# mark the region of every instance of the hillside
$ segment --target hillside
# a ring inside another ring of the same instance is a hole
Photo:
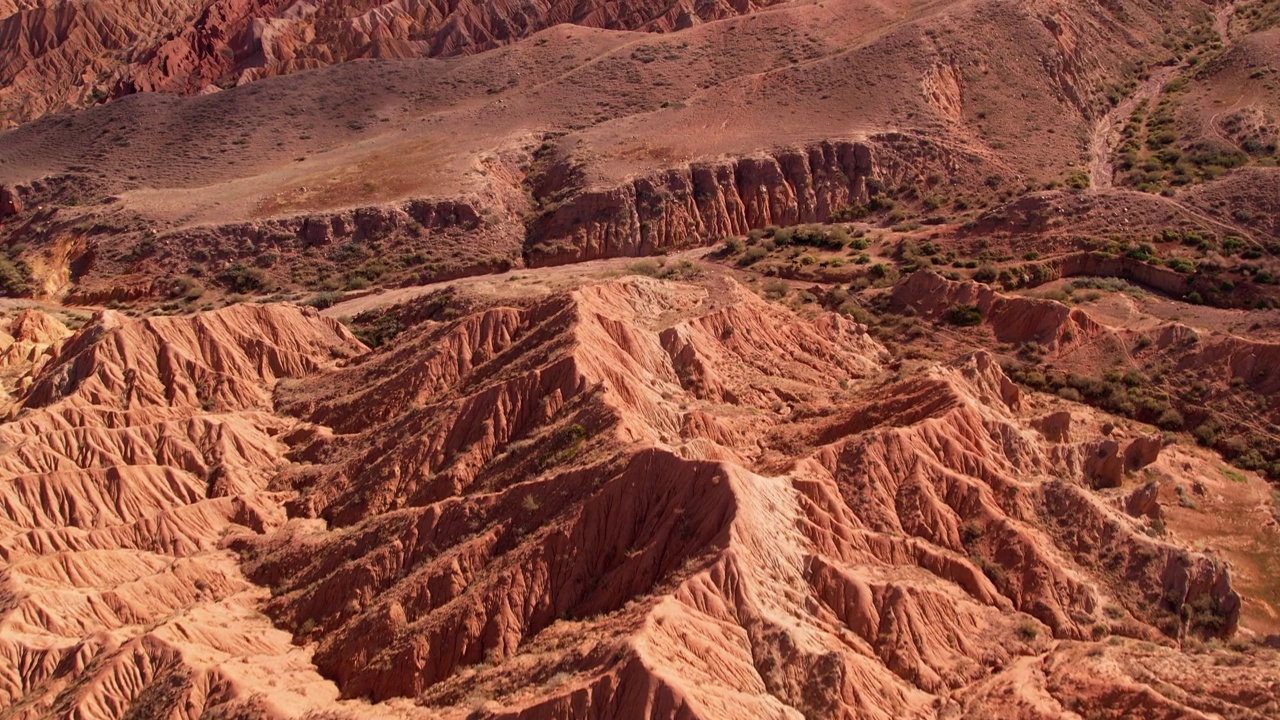
[[[360,60],[258,81],[206,95],[136,94],[80,113],[53,115],[0,135],[0,184],[26,208],[0,227],[15,262],[26,263],[29,293],[90,302],[167,299],[177,284],[237,292],[312,291],[424,282],[468,274],[694,246],[759,227],[826,220],[879,198],[899,207],[877,216],[886,227],[914,219],[961,227],[1030,191],[1093,186],[1125,203],[1147,203],[1149,195],[1108,186],[1114,153],[1122,153],[1119,110],[1170,83],[1220,67],[1238,68],[1206,78],[1211,86],[1264,68],[1267,31],[1249,32],[1224,8],[1216,19],[1201,3],[1188,2],[1171,10],[1146,4],[1042,6],[995,3],[872,4],[843,0],[833,3],[791,3],[684,27],[637,33],[561,24],[490,51],[458,57]],[[1214,208],[1217,231],[1252,236],[1267,207],[1247,199],[1243,207]],[[1264,141],[1253,164],[1275,166]],[[221,270],[236,263],[256,268],[251,277]],[[1275,184],[1275,167],[1259,167],[1265,188]],[[1140,212],[1132,219],[1145,230],[1161,231]]]
[[[711,720],[820,718],[1250,720],[1280,717],[1280,129],[1280,11],[1275,2],[934,0],[622,3],[208,0],[0,0],[0,718],[456,718]]]
[[[986,352],[906,370],[865,328],[833,313],[802,320],[723,276],[689,285],[641,278],[591,282],[512,305],[474,293],[447,301],[464,310],[455,321],[421,320],[371,354],[334,322],[295,308],[243,306],[182,319],[126,320],[110,312],[94,318],[35,372],[12,423],[0,427],[6,471],[6,694],[22,716],[167,714],[290,716],[322,708],[339,716],[634,717],[909,717],[1066,716],[1070,708],[1128,708],[1126,718],[1214,712],[1224,717],[1259,718],[1275,714],[1273,651],[1186,653],[1190,644],[1261,629],[1255,595],[1244,604],[1223,558],[1192,549],[1180,529],[1166,531],[1150,487],[1209,472],[1203,451],[1161,448],[1140,431],[1100,430],[1105,419],[1086,407],[1018,389]]]

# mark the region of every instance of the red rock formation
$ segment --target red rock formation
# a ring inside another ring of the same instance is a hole
[[[515,306],[491,306],[450,322],[421,321],[376,353],[366,354],[337,323],[288,307],[239,307],[190,318],[131,320],[106,312],[65,343],[22,398],[23,413],[0,429],[0,563],[2,693],[28,716],[182,713],[268,717],[327,711],[363,716],[485,716],[535,718],[912,717],[1014,706],[1002,695],[1010,685],[1104,708],[1130,685],[1121,678],[1086,697],[1063,687],[1058,658],[1082,646],[1232,633],[1240,605],[1221,561],[1143,534],[1134,518],[1086,486],[1091,444],[1039,440],[1024,399],[988,354],[977,354],[894,380],[884,371],[887,354],[861,327],[836,314],[803,320],[726,279],[702,288],[633,278],[584,287]],[[1254,666],[1230,706],[1236,716],[1265,711],[1275,672]],[[1198,657],[1158,648],[1175,675]],[[1182,695],[1156,694],[1158,707],[1193,708]],[[1045,673],[1022,683],[1027,662]],[[264,626],[258,607],[289,634]]]
[[[191,4],[174,0],[59,2],[24,2],[0,16],[0,127],[20,123],[52,111],[91,104],[107,98],[148,91],[199,93],[211,86],[227,86],[361,58],[396,58],[464,54],[495,48],[561,22],[595,27],[663,32],[697,23],[754,11],[767,3],[746,2],[654,3],[649,0],[629,0],[604,9],[588,3],[443,3],[424,0],[362,0],[358,3],[327,1],[300,4],[278,0],[200,0]]]
[[[0,219],[11,216],[20,214],[23,210],[23,204],[15,191],[8,186],[0,185]]]
[[[1132,491],[1124,502],[1125,511],[1136,517],[1149,517],[1155,519],[1163,518],[1163,510],[1158,501],[1160,487],[1158,481],[1152,481]]]
[[[56,355],[59,344],[72,333],[61,321],[43,312],[32,310],[22,310],[10,321],[7,333],[0,333],[0,401],[6,402],[29,387],[35,373],[47,362]]]
[[[609,187],[574,187],[578,181],[571,168],[555,167],[532,180],[536,203],[577,190],[529,222],[525,259],[532,268],[608,257],[644,255],[707,244],[754,229],[828,221],[837,210],[865,203],[872,193],[867,182],[901,182],[920,175],[924,166],[955,166],[965,159],[956,151],[895,133],[881,133],[864,142],[831,141],[715,163],[697,163],[634,179],[625,185]]]
[[[685,707],[694,716],[719,717],[725,709],[762,714],[779,702],[812,714],[837,716],[853,707],[888,716],[910,713],[928,694],[965,686],[979,676],[963,660],[977,654],[1012,661],[1005,645],[939,640],[942,627],[1000,628],[1012,608],[1028,612],[1063,637],[1088,637],[1103,603],[1097,590],[1063,569],[1053,549],[1057,536],[1009,518],[1081,514],[1080,532],[1124,534],[1121,516],[1067,487],[1036,490],[1023,479],[1066,460],[1084,480],[1083,448],[1040,449],[1014,428],[1020,398],[987,355],[874,394],[887,398],[828,420],[777,427],[778,399],[798,408],[797,392],[833,392],[836,378],[874,369],[875,347],[861,360],[814,338],[782,340],[766,306],[737,296],[726,311],[653,283],[632,280],[518,311],[497,309],[448,326],[423,328],[320,392],[300,388],[288,411],[336,428],[339,435],[319,442],[326,465],[287,478],[304,492],[294,512],[327,518],[334,532],[304,529],[252,544],[251,576],[278,589],[271,614],[319,642],[316,663],[351,696],[415,695],[448,706],[471,687],[494,687],[524,659],[559,653],[570,638],[599,637],[555,664],[574,679],[536,702],[536,715],[589,714],[624,697],[651,707]],[[1117,601],[1146,622],[1176,625],[1175,610],[1150,602],[1170,589],[1195,597],[1225,588],[1197,584],[1224,574],[1222,567],[1168,547],[1147,558],[1150,541],[1134,533],[1120,543],[1132,554],[1141,592]],[[820,682],[811,678],[824,652],[772,618],[789,593],[813,598],[817,609],[787,616],[807,633],[853,632],[856,651],[830,657],[838,671]],[[792,454],[819,437],[811,458],[779,478],[742,471],[756,453],[748,439],[761,433]],[[724,414],[713,423],[681,421],[670,394],[693,402],[760,408],[766,419]],[[917,568],[933,581],[903,584],[853,569],[882,565]],[[738,670],[711,675],[680,648],[691,646],[719,649],[715,664]],[[637,322],[672,313],[695,317],[658,332]],[[431,428],[420,443],[388,451],[412,428]],[[496,714],[518,714],[506,699],[491,708]],[[684,638],[677,641],[662,628],[677,621]],[[371,417],[353,411],[365,404],[385,409]],[[723,442],[713,463],[696,460]],[[606,529],[626,518],[621,540]],[[676,677],[701,680],[668,688]]]
[[[1161,345],[1166,346],[1191,337],[1193,345],[1190,352],[1183,353],[1177,360],[1178,369],[1216,372],[1223,382],[1229,382],[1238,378],[1256,391],[1270,395],[1280,391],[1280,374],[1274,371],[1280,361],[1280,343],[1265,342],[1234,336],[1217,336],[1201,337],[1194,333],[1178,332],[1173,327]]]
[[[273,663],[301,689],[306,687],[305,667],[289,656],[287,637],[253,616],[253,588],[238,571],[233,557],[217,549],[221,535],[239,525],[266,531],[284,519],[276,501],[261,491],[272,468],[284,462],[277,436],[288,424],[260,410],[270,406],[269,381],[317,370],[361,348],[338,324],[291,308],[255,308],[245,306],[195,318],[132,320],[106,312],[61,346],[54,360],[40,368],[15,420],[0,426],[0,566],[0,592],[5,608],[0,617],[0,695],[16,717],[80,716],[109,718],[129,707],[150,717],[182,706],[193,712],[211,711],[225,701],[243,703],[235,673],[219,666],[237,655],[248,664]],[[61,340],[65,330],[46,317],[26,312],[14,325],[24,342]]]
[[[1052,350],[1060,351],[1068,347],[1086,343],[1109,331],[1081,309],[1069,307],[1056,301],[1045,299],[1003,295],[990,287],[973,281],[963,282],[950,281],[928,270],[919,270],[894,287],[892,301],[895,308],[910,308],[925,317],[939,320],[956,305],[976,306],[1001,342],[1033,342]]]
[[[536,220],[530,229],[537,242],[529,251],[529,263],[535,266],[622,255],[641,255],[705,242],[709,238],[740,235],[755,227],[824,221],[838,208],[867,200],[866,180],[874,173],[870,146],[848,142],[820,144],[806,151],[744,158],[725,164],[692,166],[637,180],[623,187],[583,192]]]
[[[1046,439],[1055,442],[1064,442],[1071,439],[1072,412],[1062,409],[1033,420],[1033,426],[1043,434]]]

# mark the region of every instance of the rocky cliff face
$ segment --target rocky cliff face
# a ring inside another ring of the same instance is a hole
[[[974,158],[939,147],[915,137],[888,132],[862,142],[833,141],[719,162],[693,164],[634,179],[623,185],[605,188],[589,187],[568,168],[555,166],[547,174],[554,180],[533,179],[536,217],[528,225],[525,260],[532,268],[607,257],[644,255],[711,243],[758,228],[830,221],[835,212],[863,204],[886,188],[917,181],[933,170],[945,170],[958,176],[974,175]]]
[[[836,209],[866,202],[868,198],[867,182],[874,173],[872,148],[865,143],[825,143],[803,150],[749,157],[716,164],[694,165],[635,180],[623,186],[601,190],[586,190],[547,210],[530,225],[528,259],[532,267],[606,257],[647,254],[686,247],[772,225],[786,225],[827,220]]]
[[[148,231],[145,218],[115,214],[86,231],[86,214],[64,214],[61,199],[84,180],[75,176],[56,177],[0,191],[0,213],[4,197],[11,197],[19,211],[5,231],[13,240],[54,255],[37,264],[47,272],[34,284],[77,303],[93,303],[167,297],[177,286],[177,268],[198,268],[206,283],[233,263],[259,266],[283,287],[318,273],[338,274],[353,269],[351,253],[361,262],[379,253],[414,259],[380,280],[389,284],[418,284],[519,267],[538,267],[620,256],[644,256],[705,245],[758,228],[829,221],[835,212],[863,204],[889,189],[913,185],[936,170],[977,178],[981,161],[915,137],[884,133],[861,142],[831,141],[717,162],[694,163],[599,187],[589,181],[572,159],[545,159],[533,154],[490,166],[482,187],[460,197],[414,199],[390,204],[187,229],[155,235]]]

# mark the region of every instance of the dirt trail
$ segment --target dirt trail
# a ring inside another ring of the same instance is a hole
[[[1214,11],[1214,27],[1225,47],[1231,45],[1231,40],[1229,32],[1230,22],[1235,10],[1235,2],[1229,2],[1216,7]]]
[[[1112,159],[1126,119],[1141,102],[1153,99],[1160,92],[1171,75],[1186,65],[1161,66],[1152,71],[1149,77],[1128,97],[1124,99],[1095,124],[1090,141],[1090,185],[1093,190],[1098,190],[1112,187],[1114,170]],[[1214,28],[1226,48],[1232,44],[1229,32],[1231,19],[1235,10],[1235,2],[1225,2],[1214,9]]]
[[[1139,86],[1135,92],[1114,107],[1096,123],[1091,135],[1090,148],[1090,188],[1096,191],[1112,187],[1114,170],[1112,158],[1126,120],[1141,102],[1150,100],[1158,95],[1171,75],[1177,70],[1177,66],[1161,66],[1152,71],[1149,77]]]
[[[1230,25],[1235,9],[1234,3],[1229,3],[1216,8],[1214,14],[1214,28],[1220,37],[1225,48],[1229,48],[1233,44],[1230,35]],[[1222,132],[1219,119],[1223,114],[1237,110],[1243,103],[1246,93],[1242,91],[1231,105],[1222,108],[1211,117],[1206,129],[1227,145],[1234,148],[1239,147],[1235,141]]]

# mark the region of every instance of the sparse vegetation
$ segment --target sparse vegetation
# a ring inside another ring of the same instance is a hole
[[[15,261],[0,255],[0,295],[11,297],[24,297],[30,295],[33,289],[30,280],[30,270],[22,260]]]
[[[248,266],[239,262],[230,264],[216,274],[216,278],[225,288],[234,293],[247,294],[268,292],[274,287],[264,269]]]
[[[946,315],[946,319],[950,324],[963,327],[980,325],[983,321],[983,317],[980,309],[973,305],[959,304],[949,309]]]
[[[404,328],[392,311],[367,311],[357,315],[347,323],[353,335],[370,348],[378,348],[390,341],[402,332]]]
[[[318,309],[326,309],[331,307],[341,301],[343,294],[338,292],[329,291],[315,294],[306,300],[303,304]]]
[[[576,457],[588,437],[588,433],[583,425],[575,423],[557,432],[551,440],[550,444],[553,449],[541,456],[538,461],[539,469],[546,470],[567,463]]]

